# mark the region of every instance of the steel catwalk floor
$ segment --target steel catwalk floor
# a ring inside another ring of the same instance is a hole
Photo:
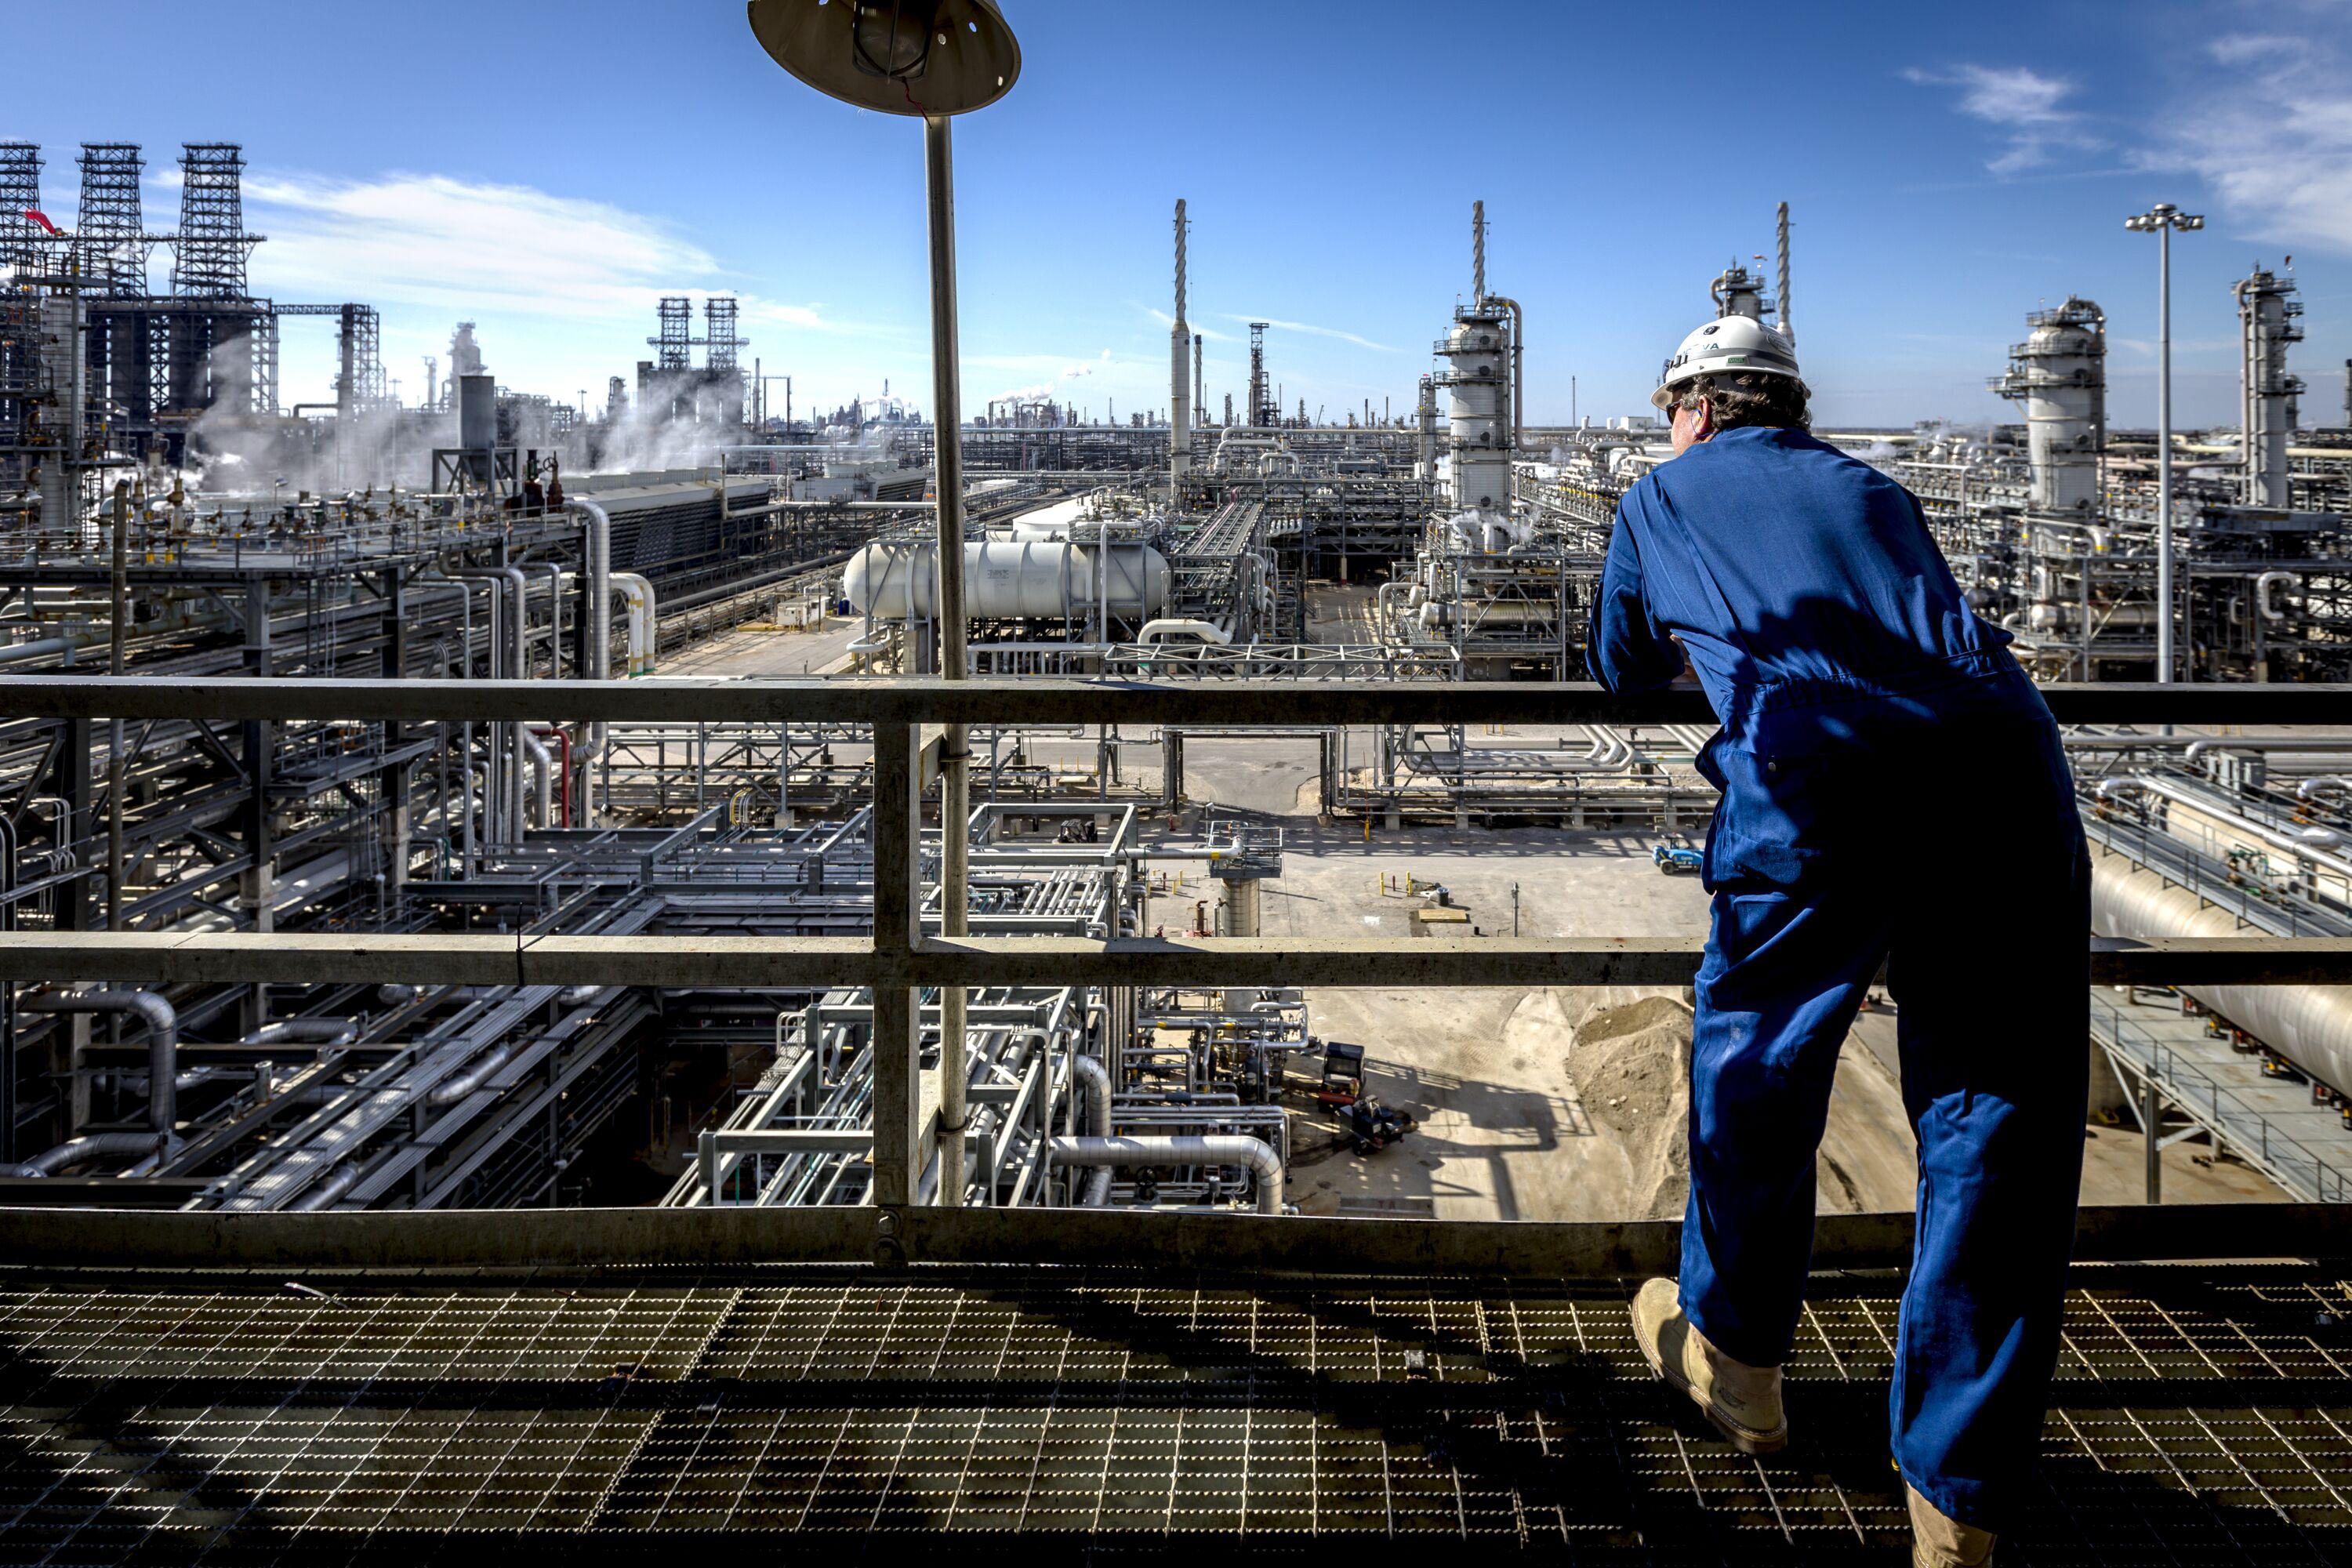
[[[1232,1283],[1153,1272],[1007,1268],[906,1272],[783,1267],[724,1274],[555,1276],[61,1274],[0,1268],[0,1563],[285,1563],[674,1554],[679,1547],[904,1558],[918,1530],[957,1531],[956,1552],[1034,1563],[1086,1553],[1171,1558],[1466,1548],[1551,1559],[1676,1563],[1906,1562],[1900,1486],[1886,1459],[1885,1408],[1897,1282],[1885,1276],[1818,1278],[1790,1373],[1791,1450],[1764,1463],[1738,1457],[1641,1365],[1625,1317],[1626,1287],[1417,1279]],[[2342,1268],[2231,1265],[2081,1268],[2030,1521],[2002,1544],[2003,1565],[2352,1563],[2352,1289]]]

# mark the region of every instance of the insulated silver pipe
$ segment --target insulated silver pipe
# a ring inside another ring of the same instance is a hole
[[[289,1043],[337,1046],[353,1043],[359,1037],[358,1026],[346,1021],[326,1018],[299,1018],[269,1022],[245,1035],[238,1043],[245,1046],[265,1046]]]
[[[298,1212],[313,1212],[324,1209],[339,1200],[355,1184],[360,1173],[357,1159],[346,1162],[331,1172],[326,1180],[301,1196],[291,1207]]]
[[[559,562],[541,563],[540,569],[545,573],[549,580],[551,616],[549,637],[549,679],[562,679],[563,644],[562,635],[563,626],[562,603],[564,573]]]
[[[544,830],[553,825],[552,805],[553,763],[547,746],[526,727],[520,732],[533,776],[530,825]]]
[[[1524,385],[1523,375],[1524,321],[1523,309],[1517,300],[1504,297],[1491,297],[1486,302],[1508,310],[1512,319],[1511,374],[1512,377],[1511,404],[1509,420],[1511,453],[1516,456],[1519,448],[1524,419]],[[1505,497],[1505,510],[1508,511],[1510,497]]]
[[[1249,1169],[1257,1180],[1257,1212],[1262,1215],[1281,1215],[1284,1205],[1284,1169],[1273,1147],[1261,1139],[1243,1134],[1054,1138],[1048,1144],[1052,1163],[1091,1167],[1140,1166],[1164,1168],[1194,1165],[1243,1165]]]
[[[2194,984],[2178,987],[2331,1089],[2352,1085],[2352,985]],[[2100,935],[2140,941],[2243,937],[2247,927],[2232,910],[2210,902],[2158,872],[2095,843],[2092,847],[2092,925]]]
[[[452,577],[505,584],[510,599],[505,628],[507,678],[520,680],[530,676],[527,636],[529,581],[521,567],[509,565],[501,567],[459,568],[447,573]],[[515,721],[499,726],[506,737],[497,750],[502,760],[497,794],[504,822],[500,840],[511,843],[522,839],[526,818],[523,773],[532,742],[526,722]],[[498,617],[493,614],[493,642],[497,642]]]
[[[582,673],[586,679],[610,679],[611,598],[610,568],[611,521],[604,507],[593,501],[573,499],[567,507],[585,518],[586,544],[584,563],[588,583],[587,667]],[[593,763],[605,747],[606,725],[600,720],[585,727],[574,745],[575,766],[581,781],[579,826],[596,826]]]
[[[166,1141],[154,1132],[102,1132],[73,1138],[24,1163],[0,1167],[0,1175],[19,1178],[52,1177],[71,1167],[99,1157],[116,1155],[151,1156],[163,1148]]]
[[[502,1042],[471,1060],[461,1073],[444,1080],[430,1090],[426,1098],[429,1106],[437,1109],[459,1102],[476,1091],[500,1068],[511,1058],[513,1047],[509,1042]]]
[[[1074,1082],[1085,1089],[1088,1105],[1088,1130],[1097,1136],[1108,1136],[1112,1131],[1113,1086],[1108,1072],[1102,1063],[1081,1053],[1072,1056]],[[1080,1201],[1086,1206],[1101,1206],[1107,1202],[1112,1180],[1112,1169],[1108,1165],[1095,1168],[1090,1173]]]
[[[27,1011],[53,1015],[83,1014],[131,1014],[144,1021],[149,1033],[149,1124],[152,1131],[170,1137],[176,1124],[175,1082],[178,1020],[173,1005],[161,995],[146,991],[101,989],[83,992],[41,994],[24,999],[20,1005]]]
[[[1073,1056],[1074,1081],[1085,1089],[1088,1110],[1088,1130],[1097,1135],[1107,1135],[1110,1132],[1113,1088],[1108,1070],[1101,1062],[1082,1054]]]
[[[2352,879],[2352,859],[2330,853],[2315,843],[2243,816],[2226,801],[2145,774],[2104,780],[2094,793],[2098,800],[2108,801],[2121,795],[2138,793],[2152,795],[2218,819],[2237,831],[2348,879]]]

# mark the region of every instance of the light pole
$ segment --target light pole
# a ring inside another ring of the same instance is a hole
[[[992,0],[748,0],[747,16],[757,40],[783,68],[820,91],[859,107],[923,120],[930,280],[937,537],[935,569],[935,671],[949,681],[966,677],[960,387],[950,120],[1003,98],[1019,78],[1019,44]],[[966,725],[945,725],[941,752],[941,931],[949,938],[968,935],[969,746]],[[940,987],[940,1205],[958,1207],[962,1198],[967,1076],[963,1047],[966,993],[960,985]],[[875,1171],[877,1202],[914,1203],[913,1177],[923,1163],[918,1154],[909,1169]],[[883,1008],[877,996],[875,1052],[879,1089]],[[877,1154],[884,1110],[877,1094]],[[887,1042],[890,1050],[912,1049],[910,1038]]]
[[[2171,683],[2174,670],[2173,637],[2175,616],[2171,503],[2171,426],[2169,336],[2169,236],[2174,229],[2197,230],[2203,226],[2202,216],[2184,214],[2171,203],[2158,203],[2147,213],[2126,217],[2126,228],[2136,232],[2156,232],[2159,237],[2158,498],[2157,596],[2158,600],[2157,665],[2156,679],[2160,683]]]

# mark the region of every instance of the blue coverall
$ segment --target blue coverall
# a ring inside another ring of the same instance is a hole
[[[1696,984],[1690,1125],[1691,1185],[1683,1239],[1680,1303],[1707,1341],[1745,1364],[1775,1367],[1788,1355],[1802,1306],[1815,1205],[1815,1163],[1842,1043],[1883,960],[1897,1006],[1903,1094],[1918,1144],[1917,1237],[1892,1377],[1892,1450],[1905,1478],[1948,1517],[1997,1531],[2013,1508],[2037,1447],[2057,1346],[2080,1175],[2088,1071],[2088,860],[2068,770],[2051,713],[2006,647],[2011,637],[1971,614],[1910,492],[1879,471],[1798,429],[1742,427],[1719,434],[1642,479],[1620,503],[1590,634],[1590,669],[1612,691],[1654,690],[1682,672],[1681,643],[1721,722],[1698,767],[1722,791],[1704,855],[1713,927]]]

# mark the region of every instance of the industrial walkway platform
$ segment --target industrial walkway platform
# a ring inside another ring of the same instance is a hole
[[[958,1555],[1034,1562],[1478,1550],[1549,1560],[1677,1564],[1903,1562],[1906,1535],[1884,1416],[1898,1279],[1887,1271],[1819,1276],[1790,1378],[1794,1447],[1765,1463],[1738,1456],[1642,1366],[1624,1316],[1630,1281],[1536,1282],[1456,1277],[1235,1279],[1169,1268],[782,1265],[709,1269],[232,1271],[0,1268],[0,1563],[291,1563],[562,1556],[570,1561],[717,1551],[902,1559],[918,1530],[955,1531]],[[2352,1271],[2305,1264],[2083,1265],[2029,1526],[2003,1544],[2003,1565],[2352,1563]]]

